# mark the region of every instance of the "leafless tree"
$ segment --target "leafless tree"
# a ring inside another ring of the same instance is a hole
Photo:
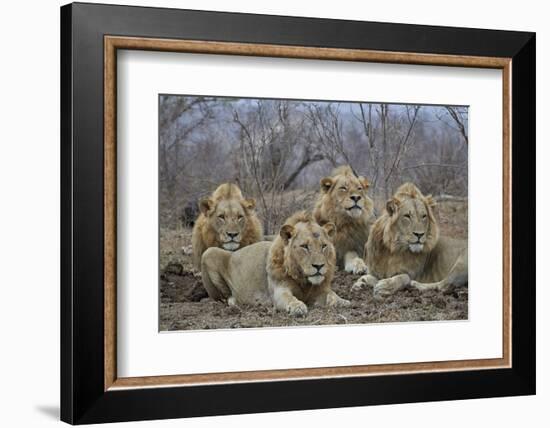
[[[459,132],[463,139],[466,144],[468,144],[468,112],[467,107],[450,106],[446,106],[441,109],[443,110],[438,116],[439,119],[448,126],[455,129]]]
[[[233,107],[233,121],[237,125],[239,138],[239,149],[237,153],[238,176],[237,180],[246,193],[257,198],[265,229],[268,233],[272,233],[276,225],[286,213],[287,198],[285,198],[286,191],[295,180],[298,175],[310,164],[324,158],[318,153],[312,152],[312,148],[303,142],[303,119],[296,112],[297,107],[292,105],[287,101],[256,100],[244,113]]]
[[[259,213],[267,233],[275,232],[282,221],[296,210],[311,207],[320,179],[337,166],[348,163],[357,174],[365,175],[371,183],[371,195],[381,205],[403,181],[414,181],[425,191],[440,197],[464,198],[467,194],[468,112],[466,107],[403,105],[383,103],[357,103],[178,96],[161,96],[159,104],[159,157],[161,221],[173,223],[186,211],[191,219],[196,213],[197,200],[221,183],[228,181],[237,182],[247,196],[256,198]]]
[[[313,143],[323,153],[322,156],[328,160],[331,164],[334,167],[342,163],[353,165],[346,149],[346,144],[344,124],[341,113],[341,103],[317,103],[313,102],[307,104],[305,113],[311,127],[313,135],[315,139]]]

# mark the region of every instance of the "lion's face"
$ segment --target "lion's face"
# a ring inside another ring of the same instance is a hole
[[[321,180],[321,190],[330,201],[334,210],[339,214],[348,216],[355,219],[361,217],[367,210],[372,210],[372,202],[367,195],[367,190],[369,185],[367,180],[363,177],[357,177],[352,174],[343,174],[332,177],[326,177]]]
[[[255,203],[254,199],[225,199],[215,202],[211,199],[204,199],[200,205],[201,211],[207,218],[211,227],[216,233],[223,249],[231,251],[234,251],[240,248],[243,232],[246,228],[250,215],[250,210],[254,209]]]
[[[286,224],[279,231],[285,245],[285,266],[290,274],[295,278],[306,278],[308,282],[314,285],[318,285],[322,283],[328,275],[334,272],[336,253],[331,240],[335,233],[336,229],[333,223],[327,223],[322,227],[315,223],[305,223],[301,222],[294,226]]]
[[[424,251],[430,251],[436,243],[438,234],[436,221],[431,206],[433,203],[431,197],[425,198],[421,198],[417,197],[400,199],[394,197],[387,202],[386,209],[390,217],[391,223],[390,223],[392,239],[391,246],[394,250],[409,251],[413,253],[420,253]]]

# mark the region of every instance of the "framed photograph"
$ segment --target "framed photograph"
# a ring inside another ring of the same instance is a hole
[[[75,3],[61,7],[61,249],[61,420],[77,424],[535,394],[535,37],[533,33]]]

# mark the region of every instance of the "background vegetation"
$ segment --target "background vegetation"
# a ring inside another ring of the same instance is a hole
[[[467,107],[406,105],[391,104],[225,98],[195,96],[161,95],[159,100],[160,128],[160,201],[161,227],[190,227],[197,214],[197,202],[224,181],[237,182],[247,197],[256,197],[259,215],[268,234],[274,233],[287,216],[296,210],[310,206],[321,178],[329,174],[333,167],[349,163],[357,174],[366,176],[371,182],[370,194],[379,208],[403,181],[414,181],[423,192],[432,194],[440,200],[467,197],[468,179],[468,122]]]

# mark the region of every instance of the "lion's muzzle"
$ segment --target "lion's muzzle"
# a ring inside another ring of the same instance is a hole
[[[320,284],[325,279],[325,275],[327,270],[326,266],[324,263],[320,264],[316,264],[312,263],[311,266],[310,272],[307,272],[306,275],[310,283],[316,285]]]
[[[241,238],[239,232],[225,232],[224,241],[222,244],[222,248],[229,251],[234,251],[240,248],[240,242]]]
[[[409,250],[414,253],[418,253],[422,251],[424,249],[424,245],[426,240],[426,237],[424,232],[413,232],[413,234],[416,238],[416,241],[410,242],[409,245]]]

